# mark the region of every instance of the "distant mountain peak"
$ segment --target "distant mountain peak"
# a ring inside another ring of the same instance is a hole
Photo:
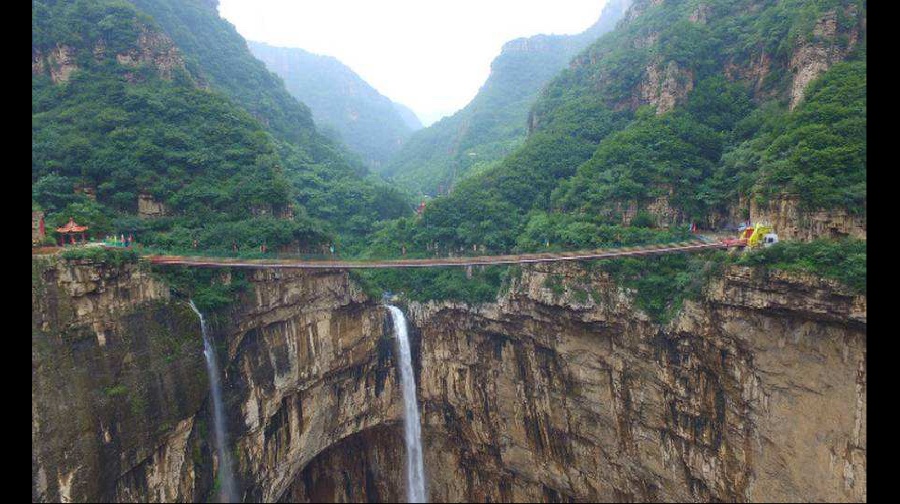
[[[381,171],[416,190],[432,194],[446,192],[460,179],[500,159],[521,144],[527,134],[529,109],[543,87],[560,71],[567,67],[572,57],[606,32],[612,30],[630,5],[631,0],[610,0],[605,6],[598,20],[585,31],[575,35],[541,34],[513,39],[504,44],[499,55],[492,61],[490,74],[473,99],[462,109],[413,135],[408,142]]]
[[[394,102],[379,92],[349,67],[333,56],[317,54],[299,48],[279,47],[260,42],[248,41],[248,46],[254,56],[263,62],[269,70],[280,76],[291,94],[310,108],[314,119],[318,124],[335,133],[349,149],[360,156],[369,167],[376,168],[387,162],[390,156],[402,146],[413,131],[421,128],[421,123],[411,110]]]

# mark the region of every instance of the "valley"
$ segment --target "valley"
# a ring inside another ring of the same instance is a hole
[[[339,60],[295,48],[245,40],[211,0],[34,0],[32,33],[32,502],[678,502],[867,501],[867,113],[866,2],[859,0],[608,0],[590,28],[575,35],[535,35],[506,42],[472,102],[424,129],[412,111],[382,94]]]

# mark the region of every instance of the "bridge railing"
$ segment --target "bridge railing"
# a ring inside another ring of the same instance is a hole
[[[698,240],[680,242],[577,251],[495,255],[443,257],[420,259],[362,260],[343,260],[338,258],[325,260],[285,259],[270,256],[258,259],[222,256],[194,255],[183,256],[167,254],[150,257],[150,261],[156,264],[202,266],[269,267],[339,269],[366,268],[409,268],[517,264],[581,260],[591,260],[633,255],[650,255],[662,253],[706,250],[726,247],[721,242],[710,243]]]
[[[640,249],[646,249],[715,242],[705,237],[698,236],[691,239],[675,242],[646,243],[627,245],[616,243],[592,249],[569,250],[556,246],[541,250],[517,250],[505,252],[480,249],[476,251],[467,248],[463,250],[413,251],[403,254],[398,250],[396,254],[380,255],[346,255],[339,252],[328,254],[308,252],[286,252],[271,250],[264,253],[257,250],[240,250],[236,252],[229,250],[209,250],[177,248],[140,247],[138,251],[143,255],[198,257],[229,259],[264,260],[380,262],[389,261],[420,260],[450,260],[461,258],[516,256],[531,256],[542,253],[548,257],[561,254],[574,254],[586,251],[615,251],[624,252]]]

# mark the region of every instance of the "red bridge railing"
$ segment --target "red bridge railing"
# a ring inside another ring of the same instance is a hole
[[[181,265],[199,267],[281,268],[322,269],[404,268],[445,267],[522,264],[604,259],[609,258],[683,252],[691,252],[740,246],[736,243],[691,241],[687,242],[571,252],[515,254],[487,256],[455,257],[443,258],[360,261],[283,259],[244,259],[196,256],[152,255],[146,257],[152,264],[165,265]]]

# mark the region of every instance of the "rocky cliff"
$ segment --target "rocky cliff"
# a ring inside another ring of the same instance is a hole
[[[185,70],[185,64],[183,58],[178,49],[167,35],[140,24],[137,39],[128,49],[114,55],[116,61],[123,66],[135,68],[145,66],[154,69],[163,79],[171,80],[176,69]],[[79,69],[76,48],[63,44],[58,44],[47,52],[36,47],[32,47],[32,76],[41,75],[49,72],[51,80],[57,84],[67,82],[74,71]],[[96,64],[108,56],[105,41],[101,39],[92,45],[91,52]],[[132,73],[128,73],[126,77],[130,82],[136,78]]]
[[[566,266],[526,269],[505,297],[477,308],[451,303],[410,304],[409,311],[421,339],[421,390],[430,496],[434,501],[756,501],[801,500],[865,501],[866,298],[853,295],[833,283],[818,278],[771,273],[765,278],[752,270],[735,267],[713,282],[702,300],[687,303],[680,315],[666,326],[652,322],[631,304],[627,291],[616,286],[604,273]],[[562,276],[566,291],[558,295],[546,286],[548,275]]]
[[[679,501],[866,500],[866,300],[835,283],[815,277],[730,267],[668,324],[654,322],[633,305],[630,294],[599,269],[566,265],[525,268],[498,301],[476,306],[454,303],[407,304],[421,405],[429,499],[433,501]],[[32,500],[199,501],[214,497],[216,483],[200,325],[184,300],[137,264],[113,265],[33,259]],[[243,501],[392,501],[405,497],[400,398],[390,321],[384,309],[357,290],[345,273],[261,270],[245,275],[250,287],[229,310],[209,316],[223,361],[225,406],[239,489]],[[562,290],[548,287],[550,276],[561,280]]]
[[[202,341],[197,320],[186,304],[173,301],[167,288],[136,265],[118,266],[35,257],[32,262],[32,498],[37,501],[132,500],[138,499],[167,500],[189,496],[200,483],[190,462],[193,452],[200,458],[209,451],[197,428],[206,418],[200,413],[208,388],[202,353]]]
[[[33,261],[32,498],[36,501],[203,501],[215,496],[215,461],[208,402],[208,387],[199,322],[184,299],[171,295],[169,288],[138,264],[113,265],[35,257]],[[389,441],[400,435],[400,402],[386,311],[354,290],[345,273],[286,273],[264,270],[249,275],[250,289],[229,311],[210,318],[223,361],[226,416],[242,500],[261,501],[301,495],[322,496],[328,487],[338,496],[347,486],[331,487],[331,474],[319,475],[334,460],[352,461],[363,472],[366,461],[342,452],[340,446],[371,446],[373,460],[392,459],[375,464],[381,472],[402,466],[401,445]],[[352,490],[391,499],[402,486],[400,474],[380,480],[377,487]]]

